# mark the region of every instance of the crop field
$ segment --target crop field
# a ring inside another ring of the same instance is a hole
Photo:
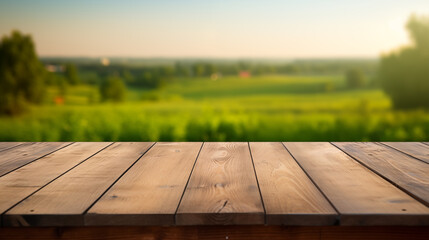
[[[233,77],[221,77],[217,79],[205,78],[176,79],[171,83],[158,90],[128,89],[126,101],[118,104],[101,102],[97,87],[87,85],[72,87],[68,90],[63,104],[54,104],[55,89],[47,91],[45,104],[31,107],[29,111],[21,116],[0,118],[0,141],[429,141],[429,112],[421,110],[403,111],[392,110],[389,98],[379,88],[367,88],[349,91],[345,86],[343,76],[284,76],[276,75],[245,78]]]

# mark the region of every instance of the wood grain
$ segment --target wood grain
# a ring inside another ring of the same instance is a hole
[[[328,143],[317,142],[315,143],[290,143],[284,143],[298,162],[314,181],[340,213],[340,225],[425,225],[429,224],[429,209],[419,202],[386,181],[348,156],[339,149]]]
[[[281,143],[258,142],[260,143],[250,143],[250,147],[261,192],[266,212],[266,224],[272,225],[276,224],[281,225],[332,225],[336,222],[337,214],[330,204],[322,194],[315,186]]]
[[[429,188],[429,164],[422,160],[427,145],[422,143],[384,143],[284,143],[288,150],[280,143],[206,143],[201,149],[202,143],[158,143],[140,159],[153,143],[116,143],[107,147],[108,143],[75,143],[47,150],[53,143],[23,143],[0,152],[0,166],[6,162],[15,164],[13,159],[24,160],[0,178],[0,213],[8,210],[2,217],[4,226],[25,226],[142,225],[155,225],[159,227],[131,228],[122,228],[135,234],[115,233],[111,228],[81,228],[86,229],[103,229],[96,233],[106,237],[128,238],[188,238],[263,237],[274,239],[289,236],[309,237],[315,239],[353,239],[372,238],[359,231],[368,231],[379,237],[387,236],[394,240],[394,235],[389,232],[380,232],[357,227],[333,231],[313,226],[335,224],[360,226],[377,225],[429,225],[429,206],[425,197]],[[292,228],[237,225],[264,224],[272,225],[283,224]],[[85,230],[77,230],[83,237],[96,235]],[[196,227],[188,226],[165,228],[158,226],[173,225],[200,225]],[[56,236],[67,238],[79,235],[73,232]],[[297,225],[311,225],[311,228],[298,228]],[[18,233],[13,234],[4,239],[18,237]],[[202,225],[236,225],[211,227]],[[36,236],[41,238],[48,237],[49,233]],[[394,232],[401,228],[396,226],[389,231]],[[55,228],[57,232],[70,228]],[[6,237],[0,229],[0,239]],[[149,231],[139,236],[138,231]],[[291,232],[278,229],[296,229]],[[333,206],[338,212],[337,218]],[[374,229],[389,229],[383,227]]]
[[[384,142],[381,144],[384,144],[404,153],[421,160],[427,163],[429,163],[429,146],[422,143],[416,142]]]
[[[33,227],[20,228],[12,227],[4,228],[0,230],[0,239],[14,240],[15,239],[34,239],[41,240],[54,239],[73,240],[77,239],[110,240],[134,240],[151,239],[155,240],[168,239],[172,240],[207,239],[235,239],[258,240],[266,239],[273,240],[283,240],[287,239],[302,240],[370,240],[378,240],[382,239],[395,240],[428,240],[429,228],[425,227],[393,226],[363,227],[335,226],[327,226],[321,227],[313,226],[302,227],[290,226],[286,227],[280,226],[263,226],[259,225],[243,226],[236,225],[234,226],[196,226],[164,227],[160,226],[152,227],[121,227],[117,226],[97,227],[60,227],[62,228],[48,227],[39,228]]]
[[[415,159],[395,150],[377,143],[352,143],[343,142],[339,143],[332,143],[352,156],[374,171],[388,179],[401,188],[429,206],[429,164]]]
[[[54,181],[17,205],[3,215],[3,224],[7,226],[60,226],[83,225],[83,213],[137,160],[154,144],[152,143],[126,143],[124,142],[111,145],[98,154],[92,157]]]
[[[85,217],[85,225],[174,225],[175,221],[174,216],[200,149],[203,143],[193,143],[158,143],[152,148],[90,209]]]
[[[0,142],[0,151],[3,151],[17,146],[23,143],[24,142]]]
[[[198,158],[194,169],[180,205],[176,217],[176,224],[183,225],[203,225],[218,224],[222,225],[231,224],[264,224],[264,212],[254,171],[249,149],[247,143],[205,143]]]
[[[25,143],[18,146],[1,152],[0,155],[0,176],[3,176],[9,172],[50,153],[55,151],[61,148],[71,144],[70,142],[36,142],[34,143]]]
[[[17,203],[57,177],[108,145],[110,143],[76,143],[69,146],[22,167],[0,178],[0,214],[4,212]]]

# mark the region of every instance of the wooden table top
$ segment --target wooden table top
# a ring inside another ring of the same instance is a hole
[[[0,209],[2,226],[102,226],[123,225],[127,226],[218,225],[270,225],[315,226],[343,225],[354,226],[385,225],[429,225],[429,143],[417,142],[282,142],[180,142],[174,143],[156,142],[0,142]]]

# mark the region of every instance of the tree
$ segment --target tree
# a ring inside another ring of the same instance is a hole
[[[428,55],[429,47],[429,16],[424,17],[420,16],[412,15],[409,20],[406,26],[410,34],[413,43],[418,49],[424,51],[426,55],[427,53]]]
[[[35,47],[32,39],[30,35],[25,35],[17,31],[12,31],[11,36],[4,36],[0,43],[0,113],[11,115],[17,114],[23,111],[28,103],[37,103],[41,102],[44,90],[44,79],[45,71],[35,52]]]
[[[76,85],[80,83],[80,80],[78,76],[78,72],[76,66],[73,64],[66,64],[65,69],[65,76],[69,84],[74,85]]]
[[[180,62],[176,62],[175,67],[175,71],[177,75],[177,76],[182,77],[187,77],[191,76],[191,68],[188,64],[188,66]]]
[[[429,17],[420,17],[413,15],[410,18],[406,26],[412,40],[412,44],[382,56],[380,66],[380,78],[382,86],[385,91],[392,99],[393,104],[395,108],[429,108]]]
[[[359,69],[353,68],[355,69],[350,69],[346,71],[346,83],[349,88],[359,88],[364,86],[365,82],[365,76],[363,72]]]
[[[197,63],[193,65],[193,75],[196,77],[200,77],[204,76],[205,72],[205,68],[203,63]]]
[[[100,87],[100,92],[103,100],[106,101],[120,102],[125,100],[126,92],[126,87],[121,78],[114,76],[113,77],[109,77]]]
[[[150,70],[143,72],[143,73],[140,78],[137,79],[137,84],[141,87],[143,87],[153,89],[160,88],[164,86],[165,85],[165,81],[163,77],[161,77],[161,74],[156,71],[149,71]]]

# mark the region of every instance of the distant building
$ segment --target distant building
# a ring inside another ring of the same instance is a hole
[[[251,77],[251,73],[248,71],[240,71],[239,73],[239,77],[242,78],[247,78]]]
[[[56,65],[48,64],[49,65],[45,65],[45,69],[49,72],[64,72],[64,66],[60,65]]]

